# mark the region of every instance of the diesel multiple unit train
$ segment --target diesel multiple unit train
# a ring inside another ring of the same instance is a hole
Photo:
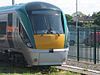
[[[61,9],[51,4],[42,2],[31,2],[29,3],[16,5],[4,7],[0,7],[0,60],[3,60],[15,63],[27,63],[28,66],[32,66],[51,65],[61,65],[62,63],[66,61],[68,53],[68,29],[66,19],[64,14],[61,10]]]

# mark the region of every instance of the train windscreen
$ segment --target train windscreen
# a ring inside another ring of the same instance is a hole
[[[43,33],[48,34],[63,34],[64,33],[63,28],[61,16],[61,12],[59,11],[45,10],[40,10],[36,11],[32,11],[31,14],[30,16],[29,14],[30,18],[33,28],[35,34],[45,34]]]

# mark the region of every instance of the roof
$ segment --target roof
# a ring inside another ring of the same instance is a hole
[[[33,10],[46,9],[50,9],[57,10],[61,10],[61,9],[49,3],[41,2],[33,2],[26,4],[26,9],[29,10]]]
[[[48,9],[59,10],[61,9],[51,4],[43,2],[29,2],[31,3],[24,4],[14,5],[12,6],[0,7],[0,12],[14,11],[18,9],[20,9],[25,6],[26,10],[32,10],[30,9],[34,10],[43,9]]]
[[[24,5],[12,5],[14,6],[10,6],[0,7],[0,12],[5,12],[10,11],[14,11],[22,7]]]

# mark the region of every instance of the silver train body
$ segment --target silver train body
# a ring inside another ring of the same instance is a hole
[[[11,57],[14,61],[18,57],[18,53],[22,54],[24,58],[27,63],[27,66],[33,66],[50,65],[61,65],[65,62],[66,62],[68,54],[68,49],[69,51],[68,44],[68,30],[66,21],[64,13],[57,7],[53,5],[47,3],[37,2],[33,2],[31,3],[27,3],[27,4],[4,7],[1,7],[0,10],[0,52],[3,53],[11,53],[12,55],[7,58],[7,60],[11,60]],[[21,59],[21,60],[18,61],[19,63],[22,59],[19,57],[18,59]]]

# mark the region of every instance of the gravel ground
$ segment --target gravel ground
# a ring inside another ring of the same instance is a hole
[[[95,70],[100,71],[100,64],[95,64],[87,62],[79,61],[80,62],[73,60],[67,60],[67,65],[74,66],[87,69]]]

